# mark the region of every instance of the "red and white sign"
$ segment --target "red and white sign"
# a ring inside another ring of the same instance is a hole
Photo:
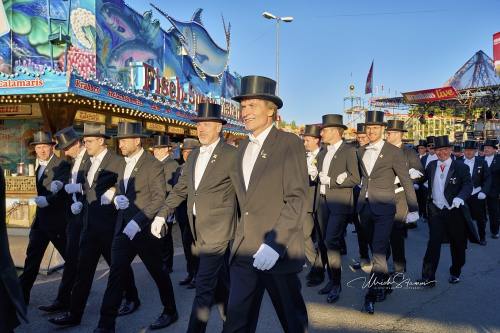
[[[498,32],[493,35],[493,53],[495,69],[498,75],[500,76],[500,32]]]
[[[458,96],[457,91],[452,87],[442,87],[444,88],[439,88],[410,92],[402,93],[406,102],[409,103],[427,103],[436,101],[453,99]]]

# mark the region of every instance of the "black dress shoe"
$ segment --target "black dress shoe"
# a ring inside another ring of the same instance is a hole
[[[365,312],[369,314],[374,314],[374,302],[367,299],[365,299],[362,310],[362,312]]]
[[[74,315],[68,312],[58,317],[52,318],[51,317],[48,321],[54,325],[70,327],[80,325],[81,321],[81,318]]]
[[[125,300],[120,307],[118,311],[117,316],[123,316],[128,315],[136,311],[140,305],[141,304],[139,300],[135,301],[131,301]]]
[[[328,281],[326,285],[318,291],[318,294],[322,295],[326,295],[327,294],[332,290],[333,286],[334,286],[332,281]]]
[[[48,305],[42,305],[38,307],[39,310],[50,313],[60,312],[64,311],[68,311],[69,309],[68,305],[60,302],[56,300],[52,304]]]
[[[179,281],[179,285],[183,286],[186,285],[190,284],[193,279],[193,276],[189,275],[183,280]]]
[[[115,331],[116,330],[112,329],[97,328],[92,332],[95,333],[115,333]]]
[[[460,278],[456,276],[452,275],[451,274],[448,280],[449,283],[452,284],[456,284],[460,282]]]
[[[419,283],[421,287],[426,288],[434,288],[436,284],[437,283],[433,280],[422,278],[418,280],[417,281],[415,281]]]
[[[485,239],[481,239],[483,240],[480,240],[479,245],[484,246],[488,245],[487,244],[486,240]]]
[[[176,311],[174,314],[170,315],[163,313],[157,318],[155,322],[150,325],[149,327],[151,330],[155,330],[164,328],[174,323],[178,320],[178,315]]]
[[[354,272],[361,269],[361,263],[358,261],[351,263],[350,265],[349,263],[350,270]]]
[[[196,280],[194,277],[187,286],[186,288],[189,289],[195,289],[196,287]]]
[[[500,236],[497,232],[496,234],[492,234],[492,238],[495,239],[499,239],[500,237]]]
[[[330,303],[334,303],[339,299],[341,291],[342,290],[341,285],[334,285],[332,289],[329,293],[327,297],[327,302]]]

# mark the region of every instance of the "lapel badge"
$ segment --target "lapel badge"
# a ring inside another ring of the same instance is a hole
[[[317,159],[315,159],[317,158],[313,159],[312,163],[315,167],[317,164]]]
[[[381,154],[380,153],[379,158],[383,158],[383,154]]]
[[[133,171],[136,172],[138,171],[138,168],[134,168]]]
[[[267,153],[266,153],[263,151],[261,151],[260,154],[261,158],[266,159],[267,157]]]
[[[212,156],[211,163],[214,163],[217,157],[217,154],[213,154]]]
[[[452,184],[456,184],[456,177],[452,177],[451,179],[450,177],[450,183]]]

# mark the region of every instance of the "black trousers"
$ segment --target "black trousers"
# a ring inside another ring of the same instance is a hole
[[[173,264],[174,250],[172,234],[173,224],[171,223],[167,223],[167,231],[166,235],[162,238],[161,237],[162,245],[162,258],[163,268],[168,272],[170,272],[173,268]]]
[[[260,271],[253,268],[253,258],[235,257],[230,267],[231,284],[228,307],[227,318],[223,330],[224,333],[248,333],[255,332],[264,291],[268,292],[284,332],[291,333],[295,332],[300,333],[307,332],[308,322],[307,310],[301,292],[301,286],[300,281],[296,273],[284,274],[271,274]]]
[[[419,188],[416,192],[417,199],[419,210],[419,215],[424,218],[428,219],[427,208],[427,204],[428,188],[426,187],[422,184],[421,185],[420,183]]]
[[[55,231],[43,230],[38,227],[30,229],[28,248],[27,246],[26,256],[23,272],[19,277],[26,304],[29,304],[31,290],[37,277],[44,254],[50,241],[65,260],[66,260],[66,234],[65,230]],[[59,287],[59,293],[64,292],[71,291],[72,285],[65,285],[62,281]]]
[[[198,266],[199,260],[193,252],[194,241],[190,227],[187,214],[187,205],[186,200],[176,208],[175,214],[176,220],[178,223],[181,233],[183,248],[184,253],[186,261],[186,270],[189,276],[195,277]]]
[[[75,216],[69,220],[66,230],[66,247],[64,268],[60,285],[59,287],[57,299],[60,303],[69,305],[71,300],[71,291],[77,277],[77,268],[82,227],[82,222],[80,216]]]
[[[486,200],[478,200],[478,194],[474,194],[476,195],[471,196],[467,199],[467,203],[470,209],[471,216],[473,220],[475,220],[478,228],[478,232],[481,240],[485,240],[486,228]]]
[[[393,227],[394,219],[394,214],[377,215],[372,211],[368,199],[359,213],[362,232],[367,240],[372,251],[372,261],[373,263],[371,275],[379,282],[385,280],[388,275],[387,257],[386,257],[390,242],[390,238]],[[366,298],[372,301],[375,301],[379,287],[375,284],[372,284],[367,293]]]
[[[325,266],[327,263],[327,255],[326,248],[322,240],[323,236],[321,229],[317,220],[315,217],[315,213],[309,212],[305,215],[305,219],[303,222],[303,227],[305,242],[305,254],[307,259],[312,266],[312,272],[315,274],[324,274]],[[314,246],[318,243],[318,247]]]
[[[3,283],[0,278],[0,332],[5,333],[10,333],[14,332],[14,328],[16,328],[20,323],[17,316],[16,309]]]
[[[500,225],[500,200],[497,198],[488,196],[486,200],[487,208],[488,212],[488,216],[490,224],[490,232],[493,234],[497,234],[499,233]]]
[[[435,273],[437,269],[440,257],[441,246],[445,233],[448,237],[450,242],[450,247],[452,262],[450,269],[450,274],[459,277],[461,273],[462,268],[465,263],[466,235],[465,224],[466,223],[461,210],[456,208],[449,210],[445,208],[441,210],[430,202],[429,207],[429,239],[426,252],[423,261],[422,278],[431,280],[435,280]]]
[[[169,274],[162,268],[161,251],[161,240],[153,236],[148,229],[137,233],[131,241],[126,234],[120,233],[114,236],[111,252],[111,267],[107,287],[104,295],[100,312],[99,328],[114,329],[117,313],[120,306],[127,274],[131,264],[136,255],[139,255],[146,268],[155,282],[160,294],[161,301],[164,307],[164,313],[172,315],[176,312],[176,308],[173,289]]]
[[[359,197],[360,189],[357,185],[353,189],[354,207],[353,211],[353,216],[352,220],[354,225],[357,237],[358,242],[359,254],[360,259],[364,259],[369,260],[369,254],[368,243],[360,225],[360,221],[359,216],[356,210],[357,204]]]
[[[199,267],[196,276],[196,294],[193,303],[189,322],[187,332],[191,333],[200,332],[205,332],[210,313],[210,309],[214,303],[219,307],[219,311],[222,319],[226,320],[226,313],[229,294],[229,272],[228,268],[229,250],[229,242],[224,243],[199,246],[195,247],[199,258]]]
[[[392,255],[394,266],[395,272],[401,273],[406,271],[405,243],[405,238],[407,233],[406,224],[406,217],[408,213],[408,208],[404,191],[395,194],[396,206],[396,212],[390,238],[390,248]]]
[[[74,315],[81,318],[84,312],[92,285],[95,273],[101,254],[111,268],[111,250],[114,232],[113,227],[107,230],[93,229],[91,225],[89,228],[83,231],[80,244],[80,251],[77,269],[77,277],[72,291],[70,307],[70,312]],[[133,270],[130,266],[123,271],[123,281],[125,298],[129,301],[138,301],[138,292],[135,284]]]

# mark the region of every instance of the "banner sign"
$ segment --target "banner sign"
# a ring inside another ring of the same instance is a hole
[[[498,32],[493,35],[493,50],[494,64],[497,75],[499,75],[500,77],[500,32]]]
[[[412,103],[416,104],[421,103],[426,103],[443,100],[448,100],[456,98],[458,96],[457,92],[454,88],[450,86],[451,87],[447,87],[432,89],[418,91],[402,93],[404,100],[408,103]]]
[[[32,105],[30,104],[20,104],[15,105],[12,105],[0,106],[0,116],[21,116],[32,115]]]
[[[147,130],[157,132],[166,132],[166,125],[162,124],[154,123],[150,122],[146,122],[145,127]]]
[[[166,132],[173,134],[179,134],[184,135],[185,133],[183,128],[182,127],[168,126],[168,131]]]
[[[66,79],[64,73],[47,70],[40,73],[26,72],[28,71],[20,67],[15,74],[10,74],[0,73],[0,95],[10,95],[50,93],[62,93],[67,92]]]
[[[88,122],[101,123],[105,123],[106,119],[106,115],[91,112],[83,111],[78,111],[76,112],[74,120],[77,121]]]

